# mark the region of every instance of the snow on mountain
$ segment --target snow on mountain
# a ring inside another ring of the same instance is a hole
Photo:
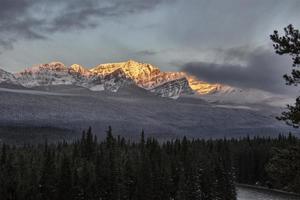
[[[0,70],[0,83],[3,83],[14,84],[18,85],[18,82],[14,75],[1,69]]]
[[[159,96],[164,97],[169,97],[175,99],[179,98],[181,95],[186,94],[193,94],[193,91],[189,85],[189,84],[188,80],[184,77],[185,78],[178,79],[171,81],[167,82],[152,89],[149,91],[153,92]]]
[[[161,73],[159,69],[149,64],[141,63],[131,60],[130,60],[126,62],[114,63],[101,64],[91,69],[90,71],[96,74],[103,76],[105,76],[115,71],[116,70],[122,70],[127,78],[131,79],[139,86],[145,89],[149,89],[153,86],[156,79],[152,80],[153,79]]]
[[[59,85],[76,85],[86,87],[93,91],[99,91],[108,90],[116,93],[121,86],[131,84],[135,84],[142,88],[155,93],[163,97],[167,97],[178,98],[181,93],[188,93],[191,89],[188,82],[185,78],[183,73],[177,72],[162,72],[156,67],[152,65],[144,63],[140,63],[132,60],[126,62],[102,64],[90,70],[85,68],[82,65],[74,64],[68,68],[62,63],[58,62],[54,62],[47,64],[41,64],[27,69],[22,72],[16,74],[17,79],[23,86],[28,87]]]
[[[46,64],[42,64],[34,66],[14,75],[0,69],[0,82],[10,83],[18,84],[28,88],[40,86],[65,85],[74,85],[84,87],[94,91],[106,91],[116,92],[124,86],[134,84],[161,97],[167,97],[176,99],[183,95],[189,95],[193,94],[194,97],[203,99],[210,102],[229,103],[241,104],[250,103],[265,103],[273,105],[284,105],[288,102],[290,102],[289,98],[260,90],[254,89],[244,89],[218,84],[212,84],[199,80],[195,77],[183,72],[164,72],[153,65],[130,60],[125,62],[101,64],[91,69],[88,69],[78,64],[74,64],[69,67],[60,62],[53,62]]]
[[[103,133],[110,124],[113,127],[114,133],[126,136],[138,138],[142,128],[147,133],[163,138],[168,137],[174,139],[184,135],[195,138],[207,138],[240,137],[250,134],[251,136],[269,134],[274,136],[280,133],[287,133],[292,130],[283,123],[279,123],[274,117],[279,115],[281,111],[279,108],[260,110],[261,106],[256,109],[243,109],[248,107],[234,106],[218,106],[188,97],[184,97],[180,100],[172,101],[166,98],[159,98],[134,85],[126,87],[116,93],[104,92],[100,92],[95,95],[83,87],[72,90],[73,86],[61,86],[49,87],[50,91],[36,90],[0,90],[0,109],[1,113],[10,113],[0,115],[0,124],[4,124],[8,126],[13,126],[21,124],[27,127],[35,126],[44,127],[56,127],[76,131],[84,130],[87,125],[93,127],[94,132],[99,133]],[[40,133],[39,128],[36,133]]]
[[[79,74],[85,76],[89,76],[93,73],[89,72],[91,71],[78,64],[74,64],[70,66],[70,69]]]
[[[122,70],[127,78],[131,79],[140,87],[155,93],[160,96],[165,97],[178,98],[182,94],[192,93],[189,90],[194,90],[198,94],[206,94],[215,91],[219,86],[219,84],[211,84],[198,80],[194,77],[182,72],[163,72],[158,68],[150,64],[137,62],[132,60],[125,62],[113,63],[101,64],[89,70],[93,73],[103,76],[109,74],[118,69]]]
[[[244,89],[223,85],[221,85],[217,87],[215,91],[204,95],[201,95],[200,98],[210,102],[223,103],[245,104],[255,104],[262,103],[274,106],[284,106],[289,103],[293,102],[292,98],[287,97],[287,96],[275,94],[265,91],[257,89],[250,88]]]
[[[201,95],[210,94],[215,92],[219,90],[223,87],[222,86],[221,84],[215,84],[209,83],[202,81],[198,80],[195,76],[192,76],[183,72],[181,72],[182,76],[186,77],[188,81],[190,86],[192,89],[197,95]]]
[[[26,69],[21,72],[16,74],[17,80],[24,86],[29,88],[39,86],[65,85],[75,85],[84,87],[88,88],[93,91],[99,91],[108,90],[112,92],[117,92],[117,90],[125,84],[131,83],[121,69],[115,70],[108,74],[96,74],[87,69],[80,65],[76,64],[71,65],[68,69],[62,62],[52,62],[48,64],[42,64]]]
[[[105,89],[113,92],[117,92],[119,89],[120,88],[126,85],[128,85],[133,84],[132,80],[126,77],[126,75],[123,70],[119,69],[117,69],[111,73],[104,76],[103,80],[104,87]]]
[[[42,64],[26,69],[23,71],[19,73],[15,74],[15,75],[17,79],[23,86],[28,87],[42,86],[55,85],[70,85],[75,84],[77,80],[69,73],[69,69],[62,63],[58,62],[52,62],[48,64]]]
[[[207,100],[211,102],[220,102],[225,103],[223,102],[227,102],[245,103],[243,102],[251,103],[255,103],[264,99],[266,99],[269,97],[269,93],[260,90],[250,89],[243,89],[227,86],[221,86],[211,93],[205,94],[206,95],[201,95],[201,98]]]
[[[126,77],[133,80],[135,84],[139,85],[138,86],[148,90],[152,89],[169,81],[174,81],[172,80],[180,79],[184,77],[182,73],[178,72],[164,72],[160,71],[160,69],[150,64],[137,62],[132,60],[128,60],[127,62],[101,64],[91,69],[90,71],[96,74],[104,76],[111,73],[116,70],[119,69],[123,71]]]

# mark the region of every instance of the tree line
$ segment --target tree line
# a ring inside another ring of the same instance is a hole
[[[45,200],[60,199],[65,200],[69,199],[138,200],[158,199],[187,200],[232,200],[236,199],[235,182],[265,186],[296,192],[300,192],[300,140],[292,135],[286,136],[281,135],[277,138],[265,138],[257,137],[253,138],[206,140],[199,139],[191,140],[185,138],[162,142],[152,138],[145,138],[143,131],[139,142],[132,142],[119,136],[114,137],[109,127],[105,141],[98,141],[96,135],[92,134],[91,129],[83,133],[82,138],[70,143],[62,142],[56,144],[24,145],[18,147],[2,144],[0,155],[0,199],[32,199],[36,200],[41,199]]]
[[[119,136],[114,138],[109,127],[105,141],[98,141],[96,136],[92,134],[91,128],[80,139],[71,143],[63,142],[57,144],[27,145],[17,147],[3,144],[0,156],[0,199],[10,200],[15,199],[41,199],[45,200],[60,199],[64,200],[75,199],[98,199],[109,200],[130,199],[135,200],[162,199],[186,200],[208,199],[222,199],[227,200],[236,199],[236,193],[234,183],[234,177],[228,151],[223,143],[209,143],[204,141],[183,139],[160,143],[154,138],[145,138],[142,132],[140,142],[131,142]]]
[[[257,137],[251,138],[247,137],[242,139],[233,139],[228,142],[225,142],[230,148],[232,159],[232,165],[234,168],[234,173],[236,178],[236,182],[241,183],[263,186],[276,189],[279,189],[291,192],[300,193],[300,139],[290,134],[286,136],[280,135],[276,138],[269,138]]]

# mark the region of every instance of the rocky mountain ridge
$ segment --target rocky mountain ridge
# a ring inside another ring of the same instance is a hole
[[[12,84],[27,88],[62,85],[73,85],[87,88],[92,91],[104,91],[117,92],[122,87],[133,84],[157,95],[158,96],[176,99],[183,95],[191,95],[197,98],[201,98],[211,102],[226,103],[235,103],[239,104],[268,102],[273,104],[275,99],[276,104],[285,105],[287,98],[269,93],[264,91],[253,89],[244,89],[218,84],[213,84],[202,81],[184,72],[166,72],[162,71],[157,67],[150,64],[137,62],[132,60],[124,62],[101,64],[89,69],[75,63],[69,67],[60,62],[53,62],[34,66],[26,69],[16,74],[12,74],[0,69],[0,85]]]
[[[131,60],[125,62],[101,64],[93,68],[89,69],[77,64],[74,64],[67,68],[62,62],[54,62],[33,66],[13,75],[7,72],[0,73],[6,76],[6,81],[10,79],[10,83],[19,84],[25,87],[30,88],[39,86],[62,85],[75,85],[88,88],[93,91],[97,91],[108,90],[112,92],[116,92],[123,86],[129,84],[135,84],[140,87],[163,97],[177,98],[183,94],[192,94],[193,92],[201,94],[205,94],[216,90],[218,84],[210,84],[197,80],[182,72],[163,72],[158,68],[150,64],[138,62]],[[0,82],[4,82],[1,79]]]
[[[18,82],[13,74],[12,74],[1,69],[0,70],[0,83],[8,83],[17,84]]]

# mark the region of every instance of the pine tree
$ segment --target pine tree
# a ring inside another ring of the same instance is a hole
[[[59,169],[58,182],[58,184],[57,189],[58,189],[57,194],[57,199],[66,200],[67,200],[71,199],[72,185],[72,179],[71,168],[69,158],[65,155],[63,155],[61,161]]]
[[[50,149],[49,151],[47,145],[45,148],[43,165],[41,171],[41,177],[39,182],[39,186],[40,194],[41,198],[47,200],[49,199],[50,200],[55,198],[56,188],[56,169],[55,165],[54,152],[53,153]]]
[[[296,69],[300,66],[300,32],[291,25],[289,25],[284,29],[285,35],[283,36],[279,36],[278,31],[275,30],[273,34],[270,37],[274,44],[273,45],[276,53],[280,55],[284,55],[286,54],[292,57],[293,63],[293,69],[290,75],[283,75],[287,85],[292,85],[297,86],[300,82],[300,70]],[[281,117],[278,117],[279,120],[284,120],[287,124],[299,129],[300,123],[300,96],[297,97],[294,105],[288,105],[287,107],[288,111],[283,112]]]

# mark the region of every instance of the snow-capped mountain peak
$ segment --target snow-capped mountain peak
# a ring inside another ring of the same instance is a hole
[[[202,81],[184,72],[164,72],[152,64],[142,63],[132,60],[124,62],[101,64],[91,69],[86,68],[78,64],[74,64],[69,67],[60,62],[53,62],[46,64],[36,65],[21,72],[14,75],[3,70],[0,70],[0,83],[20,85],[29,88],[39,86],[62,85],[74,85],[84,87],[94,91],[98,91],[107,90],[112,92],[116,92],[125,85],[133,84],[157,95],[162,97],[177,98],[185,94],[189,95],[194,94],[193,97],[200,98],[213,102],[217,102],[236,103],[240,104],[245,103],[274,102],[274,99],[287,99],[264,91],[253,89],[244,89],[218,84],[213,84]]]
[[[158,68],[153,66],[154,65],[144,63],[140,63],[132,60],[129,60],[125,62],[113,63],[101,64],[91,69],[90,71],[99,75],[103,75],[104,76],[118,69],[122,69],[128,78],[130,78],[137,82],[146,78],[150,76],[156,75],[161,72]]]
[[[63,63],[59,62],[51,62],[51,63],[36,65],[32,67],[28,68],[23,71],[19,73],[16,73],[15,75],[17,79],[23,86],[28,87],[42,86],[53,85],[70,85],[77,81],[69,74],[69,70],[68,69]]]
[[[49,63],[36,65],[32,67],[27,68],[23,71],[20,73],[35,73],[39,72],[43,70],[56,71],[63,71],[67,70],[67,68],[63,63],[59,62],[53,62]]]
[[[82,75],[86,75],[84,76],[89,75],[91,74],[91,73],[89,69],[87,69],[84,67],[78,64],[74,64],[70,66],[70,69],[76,72],[77,73],[81,74]]]

